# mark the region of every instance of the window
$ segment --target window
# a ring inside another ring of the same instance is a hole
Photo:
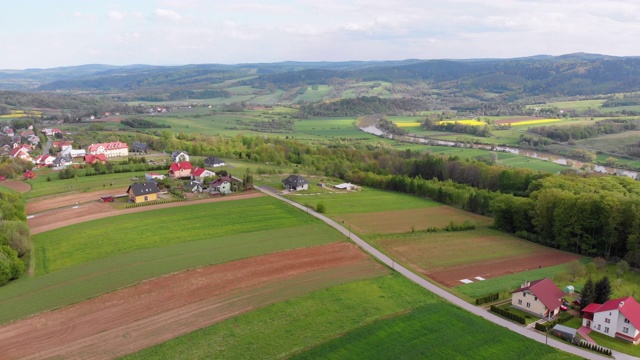
[[[600,330],[601,329],[601,325],[599,323],[597,326],[597,330]]]
[[[526,297],[526,293],[523,292],[523,297]]]
[[[520,298],[518,301],[518,305],[522,305],[522,301]]]
[[[626,324],[630,323],[629,319],[625,318],[624,321],[624,323],[628,323]]]
[[[144,196],[144,201],[148,201],[148,196]]]
[[[610,319],[609,318],[605,318],[605,323],[610,323]]]
[[[534,301],[537,301],[538,300],[537,297],[534,297]]]
[[[531,304],[528,302],[527,301],[526,307],[529,308],[531,307]]]
[[[623,327],[623,328],[622,332],[626,334],[629,333],[629,328],[627,327]]]
[[[604,332],[607,333],[609,332],[609,328],[607,327],[606,326]]]

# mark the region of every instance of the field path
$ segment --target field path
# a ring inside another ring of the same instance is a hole
[[[57,209],[38,214],[27,221],[32,235],[75,224],[119,215],[128,214],[152,210],[206,203],[213,203],[217,202],[238,200],[265,196],[259,192],[245,192],[247,193],[236,194],[195,201],[181,201],[155,205],[150,205],[121,210],[115,209],[109,205],[104,203],[95,202],[80,205],[76,208],[72,207]]]
[[[67,359],[110,359],[143,349],[262,306],[299,296],[334,285],[385,275],[389,271],[351,243],[339,242],[314,247],[285,251],[181,272],[154,279],[73,305],[40,314],[0,327],[0,359],[22,358],[27,359],[60,358]]]
[[[563,351],[577,355],[587,359],[611,359],[608,357],[602,356],[567,344],[552,338],[547,338],[542,334],[530,329],[525,328],[517,324],[502,318],[480,307],[475,306],[442,289],[419,276],[403,266],[398,264],[392,259],[375,248],[357,236],[335,221],[302,205],[256,186],[256,188],[271,196],[281,200],[289,204],[318,218],[350,238],[357,245],[364,250],[411,281],[449,302],[467,311],[505,328],[536,341],[547,344]],[[635,357],[614,351],[613,352],[614,359],[636,359]],[[473,336],[473,329],[469,329],[469,332],[464,336]]]

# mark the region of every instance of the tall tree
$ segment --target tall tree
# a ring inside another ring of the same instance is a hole
[[[594,301],[597,303],[602,304],[609,300],[612,293],[612,287],[608,276],[604,276],[603,278],[598,281],[595,285],[595,297]]]
[[[587,306],[595,301],[595,285],[592,279],[588,278],[584,285],[583,290],[582,288],[581,298],[580,309],[582,310]]]

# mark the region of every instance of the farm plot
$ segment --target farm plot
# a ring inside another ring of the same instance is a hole
[[[21,181],[11,180],[7,180],[0,182],[0,187],[5,187],[18,192],[23,193],[28,192],[31,188],[31,186],[27,183]]]
[[[425,230],[432,227],[441,228],[452,222],[458,224],[465,222],[469,222],[481,226],[490,225],[493,219],[457,209],[449,206],[442,205],[440,206],[414,209],[353,214],[343,214],[335,218],[351,225],[354,231],[365,235],[387,233],[401,233],[405,232]]]
[[[513,237],[494,230],[481,229],[469,231],[432,233],[426,234],[409,234],[381,237],[372,241],[394,257],[430,278],[446,286],[450,287],[528,270],[566,263],[579,258],[579,256],[554,250]]]
[[[117,188],[87,193],[77,193],[60,196],[50,196],[41,198],[33,199],[26,204],[26,211],[29,215],[67,206],[71,206],[77,203],[95,202],[99,200],[101,196],[106,195],[126,194],[127,187],[122,188]]]
[[[68,307],[35,316],[0,328],[0,358],[36,357],[83,358],[105,359],[123,355],[198,329],[262,306],[342,283],[381,276],[388,271],[350,243],[335,243],[328,245],[282,252],[179,273],[152,280]]]

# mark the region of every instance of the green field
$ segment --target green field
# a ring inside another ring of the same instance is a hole
[[[36,272],[43,275],[22,278],[2,288],[0,295],[0,324],[35,313],[67,305],[152,278],[194,267],[220,263],[282,250],[307,247],[342,240],[342,236],[318,221],[270,197],[252,199],[186,206],[177,208],[158,210],[105,219],[118,226],[128,227],[138,221],[162,224],[151,230],[154,236],[142,235],[134,230],[132,234],[122,234],[131,244],[108,235],[109,230],[95,222],[85,223],[59,229],[68,238],[69,243],[55,236],[55,231],[39,234],[36,243]],[[243,226],[233,226],[234,220],[240,222],[244,215],[251,212],[250,207],[274,212],[287,220],[283,222],[251,219],[258,225],[252,226],[245,221]],[[201,226],[196,211],[200,217],[207,214],[205,234],[195,234],[190,228]],[[176,239],[164,238],[169,232],[168,225],[184,231],[180,234],[171,230]],[[80,235],[78,226],[87,226],[90,237]],[[47,258],[43,257],[42,242],[48,247]],[[216,221],[212,220],[220,217],[220,228],[216,229]],[[51,254],[62,254],[63,258],[50,258]]]
[[[589,335],[598,345],[636,357],[640,357],[640,346],[632,344],[622,340],[613,338],[597,332],[592,331]]]
[[[411,195],[397,193],[369,188],[363,188],[362,191],[345,192],[335,193],[325,193],[314,195],[289,195],[286,197],[303,205],[307,203],[314,206],[321,201],[326,205],[327,210],[327,214],[332,215],[375,212],[423,208],[428,207],[440,206],[441,204],[431,200]]]
[[[36,172],[38,178],[26,181],[31,185],[31,190],[26,194],[28,198],[34,198],[68,192],[85,192],[102,190],[110,188],[119,188],[128,187],[132,182],[131,178],[136,177],[140,179],[144,179],[144,172],[118,173],[85,177],[86,176],[79,176],[75,178],[62,180],[58,179],[58,172],[43,168]],[[78,174],[83,174],[85,170],[78,170]],[[47,181],[48,176],[52,181]]]
[[[341,285],[256,310],[144,350],[124,359],[163,359],[170,358],[193,359],[216,358],[224,359],[287,358],[296,354],[303,357],[323,358],[333,356],[326,349],[335,349],[342,345],[336,343],[348,338],[348,352],[334,355],[342,358],[419,358],[416,347],[425,347],[430,350],[428,358],[471,358],[479,350],[483,354],[501,354],[517,352],[520,347],[526,348],[527,353],[538,358],[572,358],[566,354],[527,339],[448,304],[397,274],[378,278]],[[363,350],[367,345],[380,350],[377,354]],[[458,336],[470,330],[482,336]],[[451,335],[442,341],[442,330]],[[394,347],[394,343],[406,345],[402,348]],[[524,357],[521,350],[518,357]]]
[[[283,229],[307,225],[319,224],[319,221],[291,208],[287,205],[269,197],[191,205],[116,216],[69,226],[36,235],[33,238],[36,261],[36,273],[40,275],[105,257],[138,250],[192,241],[222,239],[226,235],[243,233],[250,239],[253,232],[275,229]],[[324,230],[322,227],[316,236],[321,237]]]

